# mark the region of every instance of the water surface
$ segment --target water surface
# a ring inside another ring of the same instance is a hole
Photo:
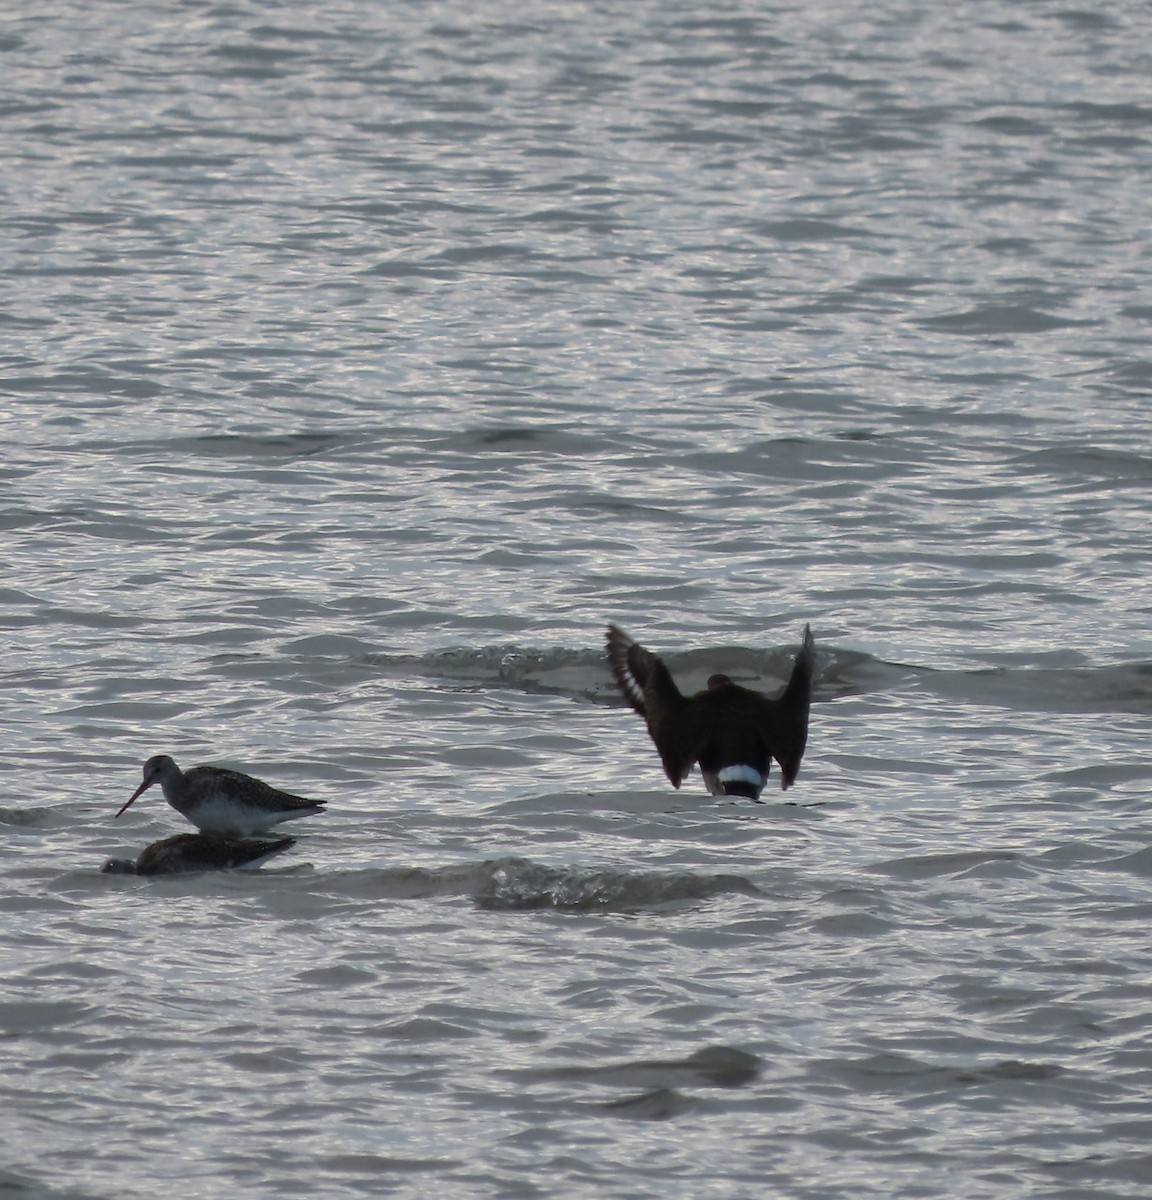
[[[5,701],[1,711],[0,1183],[33,1197],[470,1196],[1143,1197],[1149,1180],[1152,865],[1149,451],[1149,15],[1144,6],[824,4],[268,4],[41,5],[2,33],[4,203],[0,219],[0,510]],[[720,668],[755,686],[778,687],[809,620],[820,648],[809,752],[796,788],[761,805],[716,802],[695,776],[675,792],[602,661],[607,620],[662,653],[687,687]],[[183,828],[154,791],[113,822],[153,753],[230,765],[331,805],[327,816],[293,824],[300,845],[260,872],[150,880],[102,876],[99,865]]]

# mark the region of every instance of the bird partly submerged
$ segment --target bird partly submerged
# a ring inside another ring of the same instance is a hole
[[[757,801],[767,782],[772,758],[779,764],[782,790],[794,784],[806,746],[815,657],[815,642],[808,624],[786,686],[776,698],[738,685],[726,674],[711,675],[706,689],[690,697],[682,694],[662,660],[610,623],[606,636],[607,654],[615,678],[629,704],[644,719],[670,782],[678,789],[696,763],[711,794],[741,796]]]
[[[103,873],[151,876],[258,867],[271,858],[289,850],[297,841],[291,836],[276,836],[267,839],[237,838],[205,833],[175,835],[147,846],[135,860],[114,858],[106,861],[102,868]]]
[[[262,832],[280,823],[325,812],[326,801],[315,801],[284,792],[244,773],[209,765],[196,766],[184,773],[169,755],[157,755],[148,759],[143,766],[143,782],[117,813],[118,818],[140,796],[155,784],[159,784],[168,803],[203,832],[243,837]]]

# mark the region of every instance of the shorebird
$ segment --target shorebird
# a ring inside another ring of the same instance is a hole
[[[284,792],[246,774],[210,765],[196,766],[183,773],[169,755],[158,755],[148,759],[143,768],[143,782],[117,813],[117,818],[152,785],[159,783],[167,802],[203,832],[243,837],[262,832],[282,822],[324,813],[326,801],[314,801]]]
[[[215,834],[198,833],[174,835],[145,847],[136,860],[112,858],[106,861],[101,869],[103,873],[147,876],[258,867],[271,858],[290,849],[297,840],[289,836],[280,836],[264,840],[226,837]]]
[[[608,658],[617,682],[631,707],[644,718],[669,780],[677,789],[698,762],[707,788],[712,794],[741,796],[757,801],[767,782],[772,758],[779,763],[783,790],[794,784],[806,746],[816,643],[807,624],[786,688],[775,699],[741,686],[722,673],[710,676],[706,690],[689,697],[683,696],[663,661],[610,623],[606,639]]]

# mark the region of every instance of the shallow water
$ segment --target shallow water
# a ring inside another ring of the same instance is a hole
[[[1149,12],[1133,3],[1096,11],[991,2],[949,6],[575,4],[47,4],[3,32],[5,202],[0,217],[4,679],[1,750],[0,1185],[28,1197],[451,1195],[455,1196],[1144,1197],[1148,1186],[1152,895],[1150,559]],[[796,788],[759,806],[667,786],[644,728],[616,694],[601,654],[608,619],[663,655],[686,687],[721,669],[766,690],[780,685],[808,620],[820,652],[809,751]],[[297,848],[259,871],[159,879],[101,876],[99,865],[187,827],[153,790],[114,822],[151,754],[230,765],[331,805],[327,816],[292,823]]]

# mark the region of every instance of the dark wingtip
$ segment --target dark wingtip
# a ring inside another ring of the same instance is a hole
[[[806,623],[801,647],[795,658],[790,678],[779,700],[786,723],[782,743],[774,755],[781,768],[781,789],[787,791],[796,781],[807,744],[809,707],[811,700],[815,670],[815,641],[810,624]]]
[[[814,654],[815,648],[815,640],[811,630],[810,623],[806,623],[804,629],[800,653],[808,655]]]
[[[801,646],[795,657],[793,666],[792,677],[798,684],[802,683],[810,689],[812,677],[815,670],[816,647],[810,624],[806,623]]]
[[[794,697],[799,693],[810,691],[815,662],[815,640],[812,634],[810,624],[806,624],[801,646],[794,657],[792,672],[785,692],[786,696]]]
[[[612,673],[621,692],[631,707],[639,714],[647,717],[644,691],[647,681],[647,671],[645,667],[647,652],[621,629],[609,622],[606,634],[606,654]]]
[[[625,657],[629,646],[635,643],[619,626],[609,622],[606,627],[605,640],[605,646],[609,658],[614,661],[616,656]]]

